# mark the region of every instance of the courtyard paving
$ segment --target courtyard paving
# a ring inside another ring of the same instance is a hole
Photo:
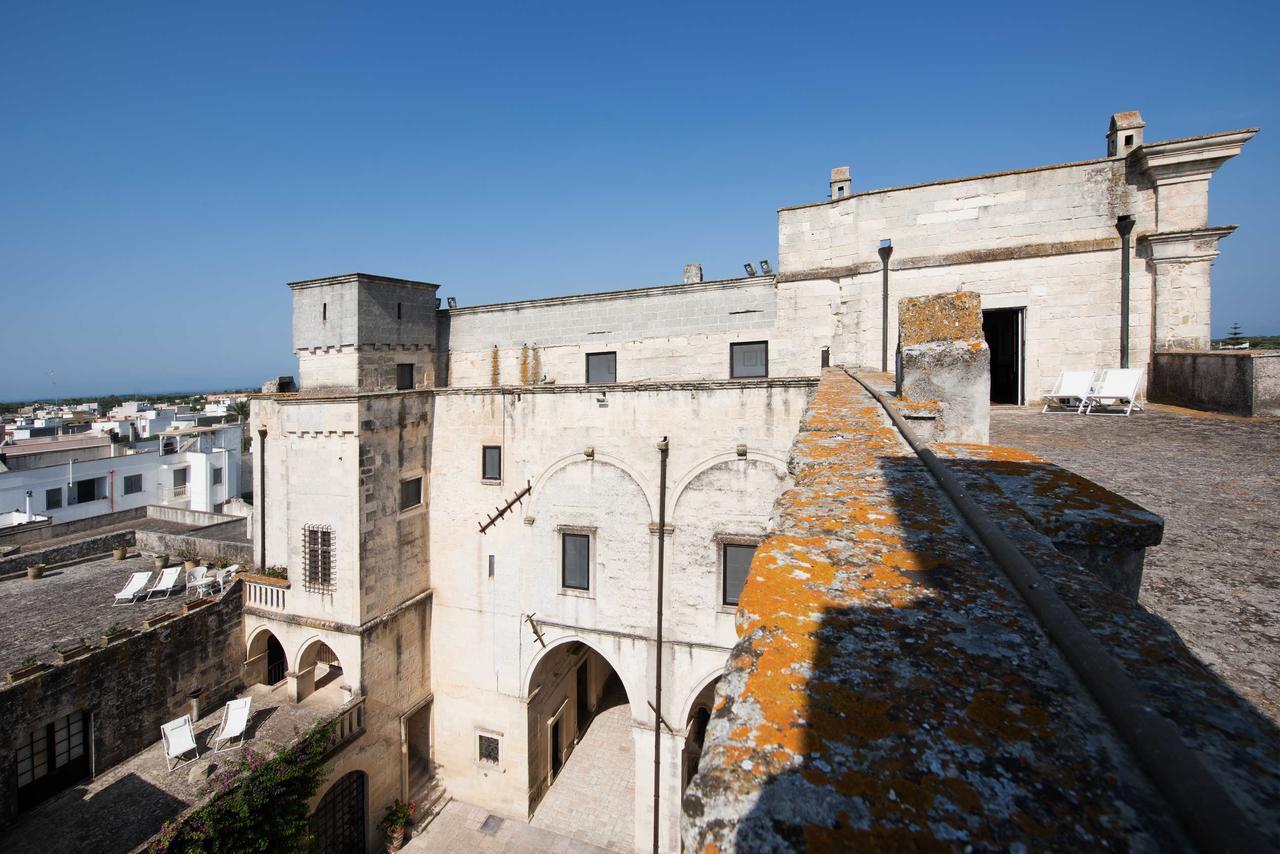
[[[630,708],[621,695],[607,698],[555,781],[538,806],[531,822],[493,817],[482,808],[453,800],[424,831],[406,844],[405,851],[533,852],[537,854],[607,852],[634,852],[634,753]]]
[[[82,637],[97,645],[102,634],[112,626],[140,628],[145,619],[167,611],[179,610],[187,596],[183,590],[161,598],[113,607],[115,593],[122,589],[133,571],[153,571],[151,584],[158,578],[152,555],[141,555],[131,549],[126,560],[116,561],[109,556],[51,568],[38,581],[22,577],[0,580],[0,622],[5,628],[5,642],[0,645],[0,674],[13,670],[29,657],[48,662],[56,661],[56,649],[74,646]]]
[[[1151,405],[1147,412],[1128,417],[1042,415],[1038,410],[1003,408],[992,410],[991,443],[1023,448],[1085,476],[1165,517],[1164,541],[1147,552],[1140,602],[1172,625],[1190,648],[1238,693],[1274,721],[1280,724],[1280,419],[1247,419]]]

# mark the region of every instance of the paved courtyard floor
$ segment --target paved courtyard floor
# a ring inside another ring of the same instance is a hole
[[[1165,517],[1164,543],[1148,550],[1139,601],[1169,622],[1192,650],[1226,682],[1272,720],[1280,724],[1280,419],[1246,419],[1153,405],[1131,417],[1043,415],[1036,409],[993,409],[991,442],[1023,448],[1083,475]]]
[[[622,696],[611,697],[602,703],[602,707],[528,823],[514,819],[491,817],[485,809],[453,800],[429,826],[406,845],[404,851],[433,852],[581,852],[634,852],[634,752],[630,709]]]
[[[537,807],[531,822],[534,827],[545,828],[612,851],[633,851],[634,829],[635,770],[631,712],[624,695],[619,692],[605,701],[553,784]]]

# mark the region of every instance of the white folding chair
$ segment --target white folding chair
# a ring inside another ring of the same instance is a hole
[[[249,718],[251,705],[251,698],[246,697],[229,701],[224,707],[222,720],[219,729],[212,742],[215,753],[223,750],[237,748],[243,745],[244,736]],[[232,746],[231,741],[239,739],[237,743]]]
[[[1052,391],[1042,397],[1044,405],[1041,414],[1056,412],[1060,413],[1071,412],[1078,414],[1082,411],[1093,386],[1096,371],[1092,370],[1061,371]]]
[[[152,575],[151,571],[141,571],[132,573],[124,588],[116,594],[113,606],[132,603],[139,597],[145,595],[145,588]]]
[[[147,600],[157,596],[167,597],[178,588],[182,570],[182,566],[172,566],[164,569],[155,584],[147,593]]]
[[[175,770],[185,764],[189,764],[199,758],[199,754],[191,719],[188,714],[162,725],[162,735],[167,767],[169,771]],[[188,753],[194,753],[193,757],[183,762],[182,757]]]
[[[1128,416],[1133,410],[1144,411],[1138,401],[1142,385],[1143,369],[1103,369],[1099,380],[1086,398],[1085,407],[1085,414],[1121,414]],[[1110,410],[1123,408],[1123,412]]]

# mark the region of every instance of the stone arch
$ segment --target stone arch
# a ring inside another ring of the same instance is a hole
[[[296,700],[300,700],[331,683],[341,679],[343,674],[343,666],[335,650],[321,637],[317,635],[309,638],[300,645],[294,661],[294,673],[298,674],[298,687]]]
[[[612,466],[620,470],[635,483],[646,503],[651,522],[656,522],[656,504],[650,493],[647,481],[641,473],[629,464],[622,460],[609,454],[596,451],[593,457],[588,458],[580,452],[563,457],[550,464],[533,483],[529,507],[529,515],[536,517],[536,510],[545,486],[555,474],[576,463],[599,463]]]
[[[699,476],[721,464],[742,459],[749,461],[767,462],[773,464],[780,476],[785,478],[788,472],[787,464],[785,460],[772,454],[748,447],[746,457],[740,457],[735,450],[714,455],[705,459],[691,467],[676,483],[671,492],[671,518],[675,518],[679,508],[679,503],[688,488]]]
[[[288,666],[287,654],[282,642],[268,626],[262,625],[252,632],[246,645],[245,679],[251,684],[275,685],[284,679]]]
[[[370,790],[368,782],[369,776],[364,770],[356,769],[349,771],[338,777],[325,789],[309,819],[314,851],[365,851],[368,835]]]
[[[727,670],[725,666],[720,666],[703,677],[688,694],[681,708],[681,714],[677,719],[682,727],[687,727],[695,705],[703,692],[726,674]]]
[[[549,654],[560,647],[573,642],[581,643],[599,655],[612,669],[618,676],[627,695],[629,704],[633,696],[644,696],[635,691],[624,671],[612,657],[604,653],[597,644],[590,639],[578,634],[568,634],[551,641],[529,662],[522,680],[521,699],[527,703],[531,686],[540,664],[545,661]]]

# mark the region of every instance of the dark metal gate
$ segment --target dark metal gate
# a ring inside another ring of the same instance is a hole
[[[26,809],[89,776],[90,771],[89,732],[89,717],[87,713],[77,711],[58,719],[27,734],[19,744],[15,754],[17,775],[17,800],[19,809]]]
[[[310,821],[312,840],[311,854],[365,854],[366,790],[366,774],[360,771],[352,771],[336,781],[324,795]]]

